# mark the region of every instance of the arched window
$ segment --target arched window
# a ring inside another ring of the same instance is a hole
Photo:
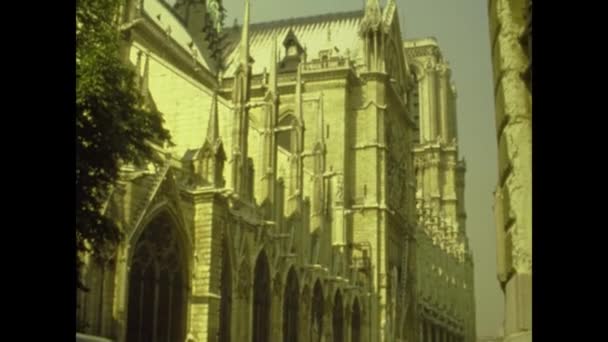
[[[311,342],[320,342],[322,337],[323,325],[323,315],[324,305],[322,289],[318,280],[314,286],[312,303],[311,308]]]
[[[295,152],[296,146],[296,139],[295,130],[294,126],[296,122],[295,116],[288,114],[281,119],[278,124],[280,129],[277,135],[277,142],[279,146],[291,153]]]
[[[343,331],[343,324],[344,320],[343,311],[342,297],[340,291],[337,291],[334,299],[333,316],[332,314],[333,320],[333,342],[344,342]]]
[[[268,342],[270,339],[270,300],[271,296],[270,285],[270,275],[267,257],[265,253],[262,251],[257,259],[254,273],[255,275],[253,287],[254,291],[253,304],[253,327],[252,342]]]
[[[136,342],[159,341],[180,341],[184,339],[185,328],[186,290],[186,271],[184,259],[180,253],[183,249],[179,247],[175,226],[167,213],[163,213],[153,220],[145,229],[135,246],[129,276],[127,340]]]
[[[291,268],[288,274],[285,288],[283,308],[283,338],[284,342],[298,342],[298,328],[299,292],[299,287],[297,277],[295,270]]]

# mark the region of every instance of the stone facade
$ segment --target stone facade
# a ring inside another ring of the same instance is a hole
[[[457,158],[455,92],[449,81],[449,70],[435,48],[435,58],[417,54],[419,41],[403,42],[395,1],[390,0],[382,10],[377,0],[367,0],[364,10],[250,25],[250,3],[246,1],[244,25],[223,28],[221,1],[178,1],[173,8],[157,0],[131,1],[124,6],[125,59],[136,69],[147,104],[162,112],[175,145],[157,147],[157,159],[149,165],[125,165],[104,211],[117,221],[126,239],[102,261],[89,260],[84,279],[91,291],[78,294],[78,319],[89,324],[85,331],[125,341],[475,341],[472,258],[466,239],[464,204],[464,162]]]
[[[419,128],[413,154],[416,179],[416,201],[419,225],[416,235],[418,253],[416,271],[418,280],[417,295],[420,329],[433,341],[437,338],[452,341],[475,341],[475,306],[473,280],[473,258],[466,233],[466,218],[464,197],[465,161],[459,158],[457,139],[456,89],[450,78],[451,71],[434,38],[407,41],[403,44],[418,85],[413,97],[412,112]]]
[[[497,139],[499,152],[499,183],[496,190],[494,207],[496,220],[498,280],[505,294],[505,318],[504,329],[505,341],[531,341],[532,331],[532,171],[531,163],[532,145],[531,68],[531,0],[490,0],[489,5],[490,33],[493,59]]]

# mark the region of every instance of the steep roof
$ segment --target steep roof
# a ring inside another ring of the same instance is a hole
[[[206,69],[213,72],[214,67],[207,62],[208,52],[205,47],[201,46],[198,42],[194,42],[192,38],[183,23],[174,11],[166,3],[161,0],[143,0],[143,12],[148,15],[150,19],[162,29],[180,46],[187,51],[192,52],[196,55],[196,60],[202,64]]]
[[[271,58],[272,39],[275,35],[279,46],[281,46],[290,29],[292,29],[300,44],[306,48],[308,59],[318,58],[319,51],[323,50],[330,46],[337,48],[342,53],[349,49],[351,56],[355,59],[357,55],[361,55],[360,39],[358,35],[358,28],[364,12],[360,10],[355,11],[289,19],[251,24],[249,29],[250,49],[250,54],[254,61],[252,72],[256,74],[263,72],[264,68],[270,70],[269,62]],[[239,52],[237,47],[240,39],[242,26],[225,29],[228,43],[224,57],[226,69],[225,75],[229,77],[233,75],[238,63]],[[280,49],[280,57],[284,57],[284,51]]]

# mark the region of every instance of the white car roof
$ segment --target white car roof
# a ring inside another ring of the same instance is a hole
[[[76,336],[76,342],[113,342],[112,340],[102,337],[95,336],[91,335],[81,334],[83,333],[77,333]]]

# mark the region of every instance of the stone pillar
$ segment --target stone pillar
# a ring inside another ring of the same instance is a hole
[[[127,328],[126,324],[128,296],[128,289],[129,283],[128,279],[129,275],[129,267],[127,264],[129,249],[128,243],[122,242],[122,247],[118,249],[118,253],[116,257],[116,274],[115,272],[116,285],[114,289],[114,302],[112,306],[113,310],[113,315],[115,318],[115,331],[117,335],[116,339],[119,342],[126,342],[126,336]]]
[[[429,110],[428,106],[429,100],[429,92],[428,77],[426,74],[426,67],[421,73],[419,77],[419,120],[420,130],[419,134],[420,138],[420,143],[422,144],[430,140],[429,129]]]
[[[439,118],[438,122],[440,127],[440,134],[444,142],[450,142],[452,138],[449,126],[449,117],[450,113],[449,102],[449,95],[450,87],[449,82],[450,72],[446,64],[440,63],[437,67],[437,72],[439,87],[438,86],[439,94],[439,111]]]
[[[352,341],[352,326],[351,328],[352,321],[351,323],[352,315],[352,307],[347,306],[344,310],[343,319],[344,317],[343,332],[343,336],[344,340],[341,342],[348,342]]]
[[[300,297],[301,298],[299,308],[298,318],[298,322],[299,340],[306,342],[310,341],[310,337],[309,333],[311,328],[310,324],[311,308],[311,295],[310,291],[305,288]]]
[[[427,79],[428,89],[428,98],[427,96],[428,104],[427,118],[428,128],[428,134],[429,140],[433,141],[437,138],[438,132],[438,121],[439,123],[437,112],[438,112],[437,99],[437,76],[436,72],[435,67],[431,61],[426,66]]]
[[[506,0],[498,0],[490,2],[489,14],[492,44],[497,52],[494,57],[494,79],[496,127],[498,142],[499,187],[502,193],[502,210],[504,217],[496,220],[509,227],[496,227],[505,230],[504,247],[498,249],[515,273],[507,280],[500,280],[505,293],[505,321],[504,332],[506,341],[532,341],[532,317],[531,312],[532,292],[531,288],[532,276],[532,165],[532,97],[526,82],[521,76],[528,72],[529,62],[525,47],[520,42],[521,33],[525,31],[527,23],[525,19],[524,6],[516,7]]]
[[[194,232],[194,263],[192,269],[192,289],[189,310],[189,328],[187,333],[192,335],[197,341],[211,341],[215,339],[219,330],[220,294],[219,284],[221,277],[221,257],[222,253],[221,244],[221,223],[217,217],[220,209],[207,194],[197,194],[191,198]]]
[[[450,83],[449,109],[449,121],[448,119],[449,125],[450,135],[454,140],[454,138],[458,139],[458,132],[457,121],[458,123],[457,114],[457,93],[455,85],[452,83]]]
[[[252,306],[253,286],[251,274],[251,268],[247,262],[244,262],[240,267],[238,276],[236,294],[236,299],[234,302],[234,307],[233,312],[237,318],[232,321],[234,322],[238,322],[235,326],[235,330],[232,331],[233,341],[247,341],[251,340],[250,331],[252,323],[251,314]]]
[[[270,326],[270,336],[272,341],[283,341],[282,331],[283,325],[283,310],[284,290],[284,286],[281,280],[281,275],[278,271],[274,278],[272,286],[272,292],[270,316],[271,317]]]

